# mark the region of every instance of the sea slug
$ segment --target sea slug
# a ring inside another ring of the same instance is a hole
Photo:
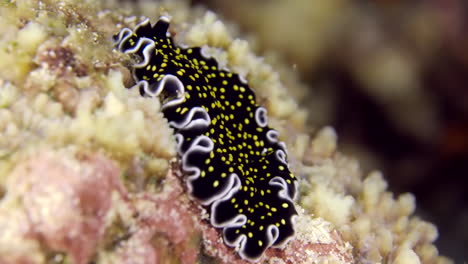
[[[177,148],[189,193],[208,209],[212,226],[223,229],[223,237],[226,244],[239,250],[239,254],[242,258],[253,261],[258,260],[268,247],[282,247],[294,234],[294,218],[297,214],[293,201],[297,195],[297,180],[289,169],[285,144],[278,140],[278,132],[268,127],[267,110],[257,104],[254,92],[250,89],[245,78],[226,69],[219,69],[217,61],[205,54],[203,47],[177,47],[168,31],[169,18],[163,15],[153,27],[147,18],[133,29],[123,28],[114,38],[115,46],[122,52],[134,55],[137,61],[133,66],[133,75],[142,96],[160,99],[162,106],[162,112],[175,132]]]

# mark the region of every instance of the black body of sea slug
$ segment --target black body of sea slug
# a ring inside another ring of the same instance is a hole
[[[285,146],[278,138],[278,133],[269,127],[265,108],[258,105],[254,93],[249,87],[246,80],[237,74],[224,69],[219,69],[216,60],[205,55],[201,47],[185,48],[176,46],[168,31],[169,19],[163,15],[153,27],[148,20],[144,20],[133,30],[124,27],[114,38],[116,47],[122,52],[134,55],[139,59],[133,66],[133,74],[142,95],[148,97],[157,97],[161,100],[163,113],[175,131],[178,152],[186,178],[189,193],[209,209],[211,225],[223,229],[223,238],[227,245],[238,248],[241,257],[253,261],[258,260],[266,249],[272,246],[281,248],[294,234],[293,218],[297,215],[293,202],[297,194],[297,181],[294,175],[289,171]]]

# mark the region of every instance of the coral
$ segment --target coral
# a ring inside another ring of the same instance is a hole
[[[275,66],[270,65],[251,51],[250,43],[233,37],[232,27],[219,20],[215,14],[200,7],[191,9],[185,1],[126,3],[69,0],[65,1],[6,1],[0,5],[0,205],[0,263],[47,263],[64,261],[69,263],[246,263],[230,248],[225,246],[219,231],[208,223],[206,209],[189,199],[176,155],[176,145],[158,100],[141,97],[136,89],[125,89],[133,84],[127,67],[132,58],[113,51],[111,36],[124,27],[132,27],[142,19],[133,15],[144,15],[155,21],[160,14],[171,15],[176,43],[192,46],[209,45],[208,52],[222,64],[245,76],[258,97],[259,104],[269,110],[269,123],[279,131],[288,147],[291,169],[301,180],[301,197],[297,204],[296,236],[282,249],[268,249],[260,261],[266,263],[367,263],[382,262],[407,263],[451,263],[447,259],[440,257],[432,243],[437,236],[436,227],[413,216],[415,205],[412,195],[406,194],[394,199],[380,173],[374,172],[364,178],[358,162],[338,152],[337,136],[332,128],[325,128],[312,134],[306,124],[307,112],[299,106],[291,91],[303,89],[302,85],[289,70],[288,86],[283,83]],[[279,65],[284,74],[288,73],[284,66]]]
[[[412,215],[415,208],[415,200],[412,194],[401,194],[396,200],[391,192],[386,191],[387,185],[381,173],[377,171],[369,173],[365,178],[356,161],[343,155],[333,148],[336,144],[336,135],[331,128],[324,128],[318,132],[317,136],[311,141],[310,153],[313,154],[314,159],[301,169],[306,176],[306,181],[302,183],[303,194],[299,203],[307,210],[334,224],[345,240],[352,244],[356,261],[360,263],[378,263],[391,261],[403,263],[452,263],[449,259],[438,256],[438,252],[433,243],[437,236],[437,231],[435,226]]]

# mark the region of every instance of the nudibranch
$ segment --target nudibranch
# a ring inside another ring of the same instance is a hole
[[[203,47],[180,47],[175,44],[169,32],[169,18],[163,15],[153,27],[147,18],[133,29],[124,28],[114,38],[116,47],[122,52],[135,56],[137,61],[132,67],[134,79],[142,96],[160,98],[162,112],[174,130],[178,153],[189,194],[208,209],[212,226],[222,229],[224,242],[229,246],[235,247],[242,258],[252,261],[258,260],[268,247],[282,247],[294,234],[294,218],[297,214],[293,202],[297,194],[297,180],[289,169],[285,144],[278,139],[278,132],[268,126],[267,111],[256,102],[255,95],[243,77],[226,69],[220,69],[216,60],[206,54]]]

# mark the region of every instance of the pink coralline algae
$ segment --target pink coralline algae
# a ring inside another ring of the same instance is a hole
[[[137,195],[126,204],[127,208],[135,215],[137,215],[136,220],[131,229],[131,235],[127,240],[122,242],[120,246],[117,250],[116,256],[118,263],[139,264],[168,263],[177,263],[188,264],[195,263],[198,255],[198,244],[196,238],[197,231],[195,225],[193,213],[189,206],[190,202],[185,194],[183,194],[183,189],[175,175],[171,171],[167,175],[163,190],[157,194],[146,192]],[[126,218],[125,213],[120,216]]]
[[[7,192],[0,203],[0,264],[13,263],[42,263],[52,256],[67,256],[76,264],[88,263],[94,259],[107,259],[115,263],[149,264],[179,262],[185,264],[195,263],[198,255],[198,246],[193,214],[189,208],[190,202],[184,194],[178,179],[171,172],[167,177],[162,191],[156,194],[152,192],[145,192],[130,195],[120,180],[121,169],[117,167],[115,162],[98,154],[68,156],[50,152],[31,158],[19,163],[8,176]],[[116,239],[113,232],[116,217],[123,221],[126,235],[124,239]],[[110,239],[116,246],[101,250]],[[117,193],[116,200],[111,197],[113,192]]]
[[[87,263],[94,252],[98,242],[103,236],[105,229],[105,217],[111,205],[111,192],[118,188],[118,180],[119,170],[114,163],[99,155],[82,156],[79,161],[49,153],[39,155],[19,164],[9,176],[7,186],[8,191],[0,206],[0,229],[11,231],[0,238],[0,263],[34,263],[42,258],[40,252],[32,252],[24,251],[27,247],[16,248],[8,244],[8,239],[13,239],[21,245],[40,243],[53,251],[66,252],[76,264]],[[17,201],[17,205],[9,209],[9,202]]]

